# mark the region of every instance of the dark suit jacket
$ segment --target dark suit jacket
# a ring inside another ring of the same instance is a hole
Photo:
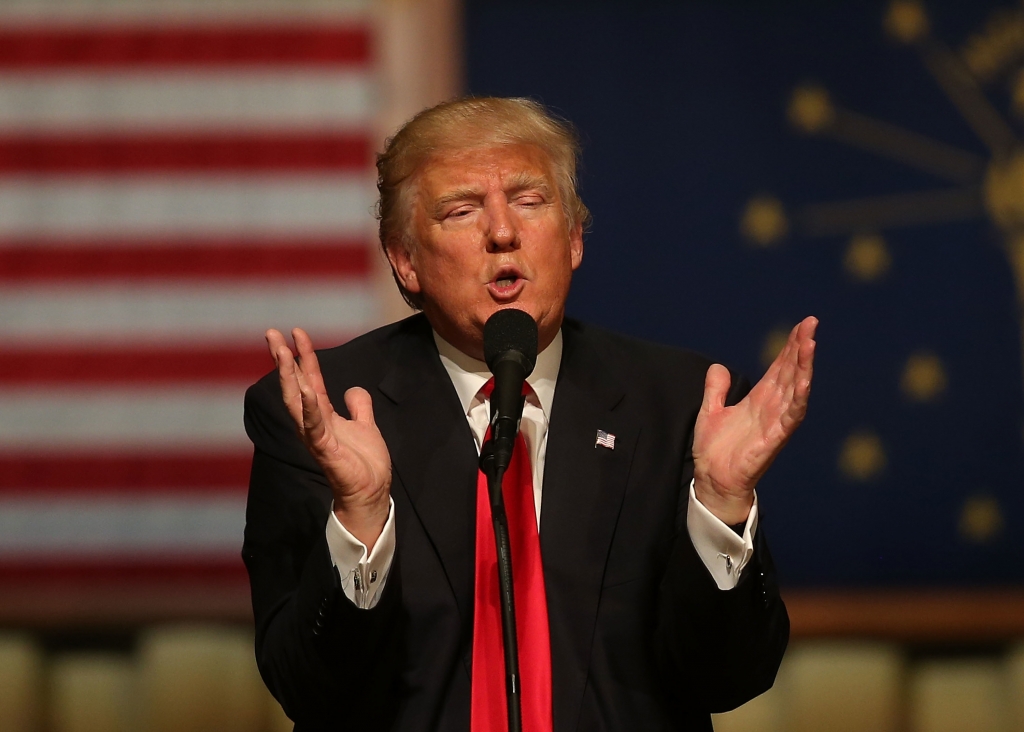
[[[550,420],[540,532],[551,631],[554,730],[710,730],[709,712],[729,710],[771,687],[788,638],[788,622],[761,527],[754,556],[736,589],[720,592],[692,546],[686,526],[687,491],[693,472],[690,445],[709,361],[693,354],[630,339],[566,320],[563,354]],[[397,549],[395,561],[377,607],[359,611],[344,596],[329,557],[324,531],[332,496],[324,478],[300,442],[282,404],[276,374],[268,375],[246,392],[245,427],[255,446],[243,554],[251,579],[258,663],[266,683],[300,730],[469,730],[474,561],[473,556],[477,458],[474,441],[451,380],[440,363],[426,318],[420,314],[319,354],[327,389],[338,409],[345,389],[358,384],[371,392],[376,420],[392,456]],[[616,435],[615,450],[594,447],[598,428]]]

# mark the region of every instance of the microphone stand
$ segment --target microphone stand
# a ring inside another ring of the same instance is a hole
[[[511,554],[508,525],[502,493],[502,487],[505,470],[495,458],[495,446],[493,436],[481,447],[480,466],[487,479],[497,553],[497,563],[501,609],[506,680],[506,692],[509,732],[522,732],[521,697],[521,685],[519,669]]]

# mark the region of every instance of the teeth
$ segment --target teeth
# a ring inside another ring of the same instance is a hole
[[[512,277],[502,278],[497,280],[496,284],[500,287],[505,287],[510,286],[514,283],[516,278]]]

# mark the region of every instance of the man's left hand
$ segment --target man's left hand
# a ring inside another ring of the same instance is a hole
[[[804,418],[810,391],[815,344],[814,334],[819,320],[810,316],[793,328],[784,347],[762,378],[744,399],[734,406],[726,407],[725,403],[731,382],[729,371],[719,364],[712,365],[707,372],[703,403],[696,421],[693,448],[695,491],[697,499],[724,523],[734,525],[745,522],[753,502],[753,491],[758,481]]]

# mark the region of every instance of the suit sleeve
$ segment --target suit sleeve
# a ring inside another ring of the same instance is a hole
[[[394,570],[375,608],[368,610],[357,609],[345,595],[330,557],[325,532],[331,497],[327,483],[299,439],[284,408],[276,383],[266,378],[248,390],[245,405],[245,428],[255,447],[248,496],[243,558],[249,573],[256,630],[256,660],[265,683],[300,730],[346,730],[379,729],[382,725],[381,710],[388,710],[400,640],[396,620],[400,607],[401,586]]]
[[[716,713],[730,710],[771,688],[788,641],[789,623],[787,612],[779,594],[774,566],[765,538],[763,521],[754,538],[754,553],[736,586],[729,590],[720,590],[692,543],[685,524],[689,492],[681,486],[675,536],[667,566],[659,589],[655,633],[655,649],[659,662],[671,684],[669,698],[674,699],[681,715],[697,710],[705,713]],[[734,377],[727,403],[734,404],[749,391],[749,382]],[[692,456],[688,455],[684,465],[683,486],[688,488],[693,474]]]

